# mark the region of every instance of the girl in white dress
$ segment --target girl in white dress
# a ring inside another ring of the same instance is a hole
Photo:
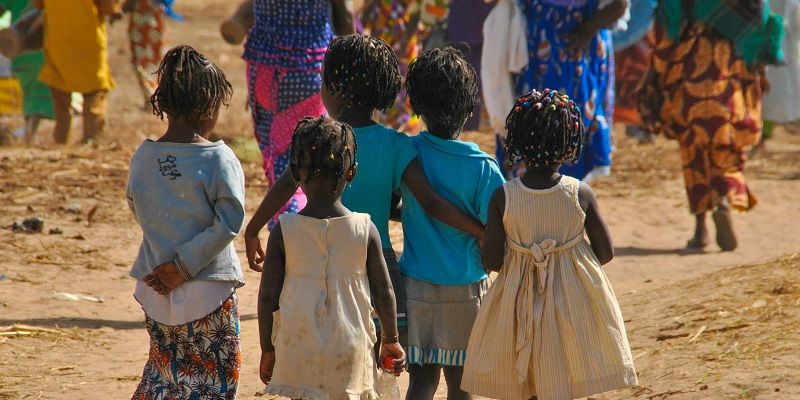
[[[563,162],[575,162],[581,153],[584,131],[581,112],[566,95],[546,89],[542,93],[535,90],[519,98],[507,119],[508,133],[506,150],[512,162],[525,162],[527,169],[524,175],[508,182],[496,191],[490,201],[482,255],[483,266],[499,272],[480,309],[470,337],[461,388],[472,394],[506,400],[524,400],[535,396],[540,400],[567,400],[635,385],[637,381],[621,313],[609,281],[600,266],[609,262],[614,254],[609,231],[600,215],[595,197],[588,185],[558,172]]]
[[[356,400],[377,398],[374,380],[377,365],[372,350],[377,339],[371,313],[373,303],[382,326],[380,358],[392,358],[395,374],[401,373],[406,356],[398,343],[395,298],[382,252],[379,233],[367,214],[353,213],[341,204],[341,196],[345,185],[356,176],[356,144],[353,131],[349,126],[324,117],[317,119],[307,118],[300,122],[293,135],[290,153],[291,170],[309,200],[306,206],[299,214],[285,214],[270,234],[258,301],[259,332],[262,349],[260,375],[268,393],[297,399]]]

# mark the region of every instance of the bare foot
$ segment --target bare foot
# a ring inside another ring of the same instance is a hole
[[[709,235],[705,220],[706,220],[706,212],[695,214],[696,222],[694,236],[687,242],[686,247],[688,249],[702,249],[706,247],[710,243]]]
[[[702,249],[708,246],[709,242],[708,234],[706,234],[702,236],[695,236],[687,241],[686,248],[695,250]]]
[[[713,213],[712,216],[716,230],[716,239],[717,243],[723,251],[732,251],[736,249],[738,245],[736,236],[733,230],[733,226],[731,216],[729,210],[725,209],[719,209]]]

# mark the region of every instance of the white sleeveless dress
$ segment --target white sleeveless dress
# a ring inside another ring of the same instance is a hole
[[[371,221],[369,215],[354,213],[342,217],[327,219],[318,219],[297,214],[286,214],[279,216],[286,254],[285,278],[279,304],[280,308],[276,332],[272,333],[276,359],[272,381],[266,389],[266,393],[298,399],[325,400],[365,400],[378,398],[374,388],[374,376],[377,368],[372,353],[376,337],[371,315],[372,307],[366,266],[367,250]]]
[[[503,223],[508,238],[503,268],[486,295],[471,334],[461,388],[472,394],[506,400],[526,400],[535,395],[541,400],[573,399],[638,384],[620,309],[610,284],[589,244],[584,238],[584,213],[578,202],[579,180],[565,176],[551,189],[535,190],[525,187],[518,178],[504,184],[506,202]]]

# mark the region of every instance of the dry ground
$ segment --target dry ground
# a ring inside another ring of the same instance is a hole
[[[761,203],[753,212],[735,217],[742,247],[732,253],[719,253],[712,245],[705,253],[681,250],[693,227],[682,188],[676,144],[661,140],[645,146],[619,136],[613,176],[595,184],[603,211],[611,226],[619,256],[606,267],[621,303],[642,386],[607,394],[598,398],[677,399],[800,399],[800,286],[798,228],[800,217],[800,137],[781,132],[749,163],[748,178]],[[142,235],[126,207],[123,195],[129,157],[138,142],[161,132],[165,125],[140,110],[138,92],[128,66],[124,25],[111,27],[111,65],[119,86],[110,96],[109,139],[95,147],[0,147],[0,292],[0,399],[44,398],[57,399],[119,399],[131,396],[147,354],[147,338],[140,309],[132,297],[133,281],[127,274]],[[191,43],[213,58],[227,71],[236,91],[231,107],[223,115],[216,133],[233,144],[245,167],[248,184],[248,210],[251,214],[265,188],[250,133],[250,121],[245,105],[244,71],[238,48],[223,44],[215,28],[230,6],[225,0],[199,0],[177,4],[188,22],[170,25],[170,41]],[[258,274],[246,271],[247,285],[240,290],[244,358],[240,399],[253,398],[262,387],[257,376],[258,347],[255,308]],[[5,226],[34,215],[46,221],[44,234],[16,234]],[[100,302],[59,300],[59,291],[96,297]],[[491,151],[491,136],[472,132],[465,136]],[[393,228],[395,242],[401,247],[401,230]],[[63,231],[59,234],[47,234],[52,227]]]

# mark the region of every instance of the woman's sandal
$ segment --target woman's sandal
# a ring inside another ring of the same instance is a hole
[[[731,216],[729,210],[717,210],[712,213],[712,217],[716,228],[716,239],[717,243],[722,250],[723,251],[732,251],[736,249],[738,245],[737,239],[734,232]]]

